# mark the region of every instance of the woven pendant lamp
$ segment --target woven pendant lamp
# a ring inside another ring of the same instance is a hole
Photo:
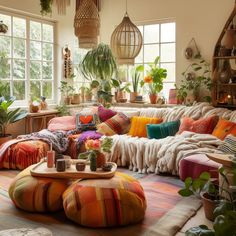
[[[138,55],[141,49],[142,45],[142,35],[140,31],[135,24],[132,23],[127,13],[127,0],[126,2],[126,13],[122,21],[116,28],[112,34],[111,39],[111,48],[113,53],[116,58],[118,64],[122,64],[133,65],[135,57]]]
[[[98,38],[100,26],[100,20],[99,16],[98,9],[93,0],[80,0],[79,6],[76,12],[76,14],[74,20],[74,31],[79,40],[79,47],[87,49],[96,47],[98,42]]]

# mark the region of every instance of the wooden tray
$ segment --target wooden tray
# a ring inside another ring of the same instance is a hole
[[[47,168],[47,164],[48,163],[43,160],[41,160],[31,171],[31,175],[37,177],[48,177],[53,178],[72,179],[84,179],[103,178],[109,178],[113,177],[117,168],[117,167],[116,163],[112,162],[108,162],[111,163],[113,167],[112,168],[110,172],[101,170],[103,169],[98,169],[94,172],[90,171],[90,166],[88,165],[87,164],[84,171],[77,171],[76,168],[75,164],[72,164],[70,168],[63,172],[58,172],[57,173],[56,168]]]
[[[210,160],[212,160],[223,165],[224,166],[228,167],[232,167],[232,159],[231,161],[230,157],[234,156],[229,154],[224,154],[210,153],[206,153],[206,154]]]

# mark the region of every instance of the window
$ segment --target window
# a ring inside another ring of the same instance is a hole
[[[138,56],[136,57],[135,62],[136,65],[143,64],[145,72],[148,68],[148,63],[152,63],[157,56],[160,56],[160,67],[167,69],[167,78],[165,79],[163,89],[161,93],[167,99],[169,95],[169,89],[174,88],[175,79],[176,75],[175,69],[176,63],[175,64],[176,59],[175,52],[176,45],[175,34],[175,22],[168,22],[170,23],[150,24],[140,25],[138,26],[143,36],[143,45],[141,50]]]
[[[4,23],[8,25],[8,32],[5,34],[0,34],[0,58],[1,62],[0,75],[0,82],[9,86],[8,94],[16,97],[18,103],[22,105],[26,105],[29,98],[39,98],[44,95],[49,103],[55,100],[54,93],[54,72],[55,68],[54,47],[54,24],[50,22],[35,19],[24,16],[16,15],[12,14],[0,13],[0,18]]]

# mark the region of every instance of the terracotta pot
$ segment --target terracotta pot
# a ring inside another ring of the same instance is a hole
[[[216,200],[211,200],[208,194],[206,193],[202,193],[204,194],[201,194],[202,201],[204,209],[205,217],[210,220],[213,221],[214,221],[214,215],[213,213],[215,209],[219,202]]]
[[[150,94],[149,97],[151,105],[152,104],[156,104],[157,102],[157,98],[158,98],[157,94]]]
[[[106,162],[106,158],[104,154],[100,152],[97,152],[97,168],[101,168]]]
[[[71,101],[72,104],[79,104],[80,102],[80,94],[74,94]]]
[[[116,94],[116,101],[119,102],[121,101],[119,100],[122,100],[126,98],[126,95],[124,91],[117,91]]]
[[[137,98],[138,94],[137,92],[131,92],[130,95],[130,102],[135,102],[136,100],[136,96]]]
[[[32,105],[31,103],[30,108],[30,112],[33,113],[37,113],[38,112],[40,107],[38,106]]]
[[[71,103],[71,97],[65,97],[64,100],[64,104],[66,105],[70,105]]]
[[[91,101],[92,99],[92,95],[87,93],[85,93],[85,101]]]
[[[12,135],[8,134],[4,135],[6,136],[0,136],[0,146],[4,143],[12,139]]]

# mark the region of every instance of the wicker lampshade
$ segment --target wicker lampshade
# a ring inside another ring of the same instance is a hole
[[[79,47],[82,48],[92,48],[97,46],[100,26],[100,22],[98,10],[93,0],[80,0],[80,4],[78,10],[77,8],[76,14],[74,20],[74,31],[79,40]]]
[[[113,53],[117,60],[118,65],[119,64],[129,64],[133,65],[135,57],[138,55],[141,49],[142,45],[142,36],[140,31],[135,24],[132,23],[127,13],[126,13],[122,21],[116,28],[112,34],[111,39],[111,48]]]

